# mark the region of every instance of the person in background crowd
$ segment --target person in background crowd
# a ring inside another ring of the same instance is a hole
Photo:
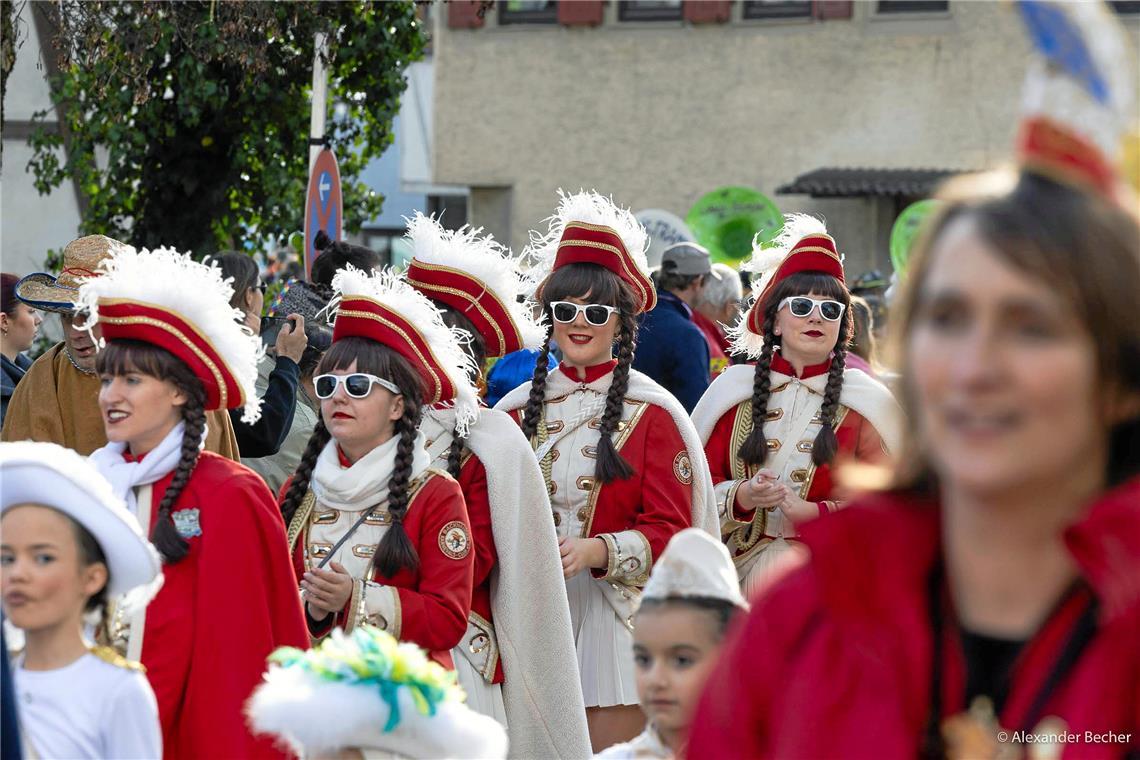
[[[470,518],[475,559],[472,607],[464,640],[451,653],[469,706],[502,722],[508,729],[512,754],[518,757],[584,757],[590,749],[556,535],[543,476],[525,438],[508,414],[483,407],[465,437],[456,433],[456,409],[428,405],[420,428],[433,464],[450,472],[462,489]],[[446,324],[461,331],[470,342],[463,344],[476,369],[483,367],[487,357],[544,344],[546,330],[527,304],[517,302],[521,284],[515,260],[489,236],[481,237],[476,230],[445,231],[436,220],[417,213],[407,226],[413,253],[406,275],[407,282],[433,301]],[[480,385],[481,373],[470,379]]]
[[[421,648],[398,641],[389,633],[364,625],[346,636],[339,630],[308,653],[290,649],[279,650],[270,657],[268,672],[247,706],[251,724],[259,733],[271,734],[284,740],[298,757],[349,760],[376,758],[502,760],[507,757],[508,737],[498,722],[469,708],[455,682],[455,675],[429,659]],[[512,757],[521,757],[511,742]]]
[[[717,661],[728,626],[749,607],[740,592],[734,565],[722,542],[698,529],[690,528],[675,534],[652,570],[635,615],[633,648],[640,704],[647,717],[647,727],[635,740],[610,747],[596,756],[603,760],[668,760],[683,756],[691,719],[705,683]]]
[[[700,329],[694,322],[694,309],[709,279],[718,279],[720,275],[712,271],[708,251],[695,243],[683,242],[672,245],[663,252],[661,266],[655,275],[656,305],[640,316],[638,350],[633,358],[633,368],[647,375],[675,396],[690,413],[709,384],[709,345]]]
[[[730,344],[726,328],[735,324],[740,314],[743,291],[740,279],[735,270],[723,263],[714,263],[712,267],[713,276],[708,278],[692,313],[693,320],[703,333],[709,348],[710,356],[710,377],[715,380],[730,364]]]
[[[276,454],[260,458],[242,457],[242,462],[261,476],[275,494],[296,469],[308,441],[316,425],[320,410],[313,386],[313,376],[320,360],[331,343],[332,331],[326,321],[327,301],[307,281],[289,280],[279,291],[262,322],[261,336],[264,343],[276,342],[278,333],[289,320],[280,314],[294,314],[302,317],[307,344],[298,362],[300,381],[297,386],[295,409],[292,422],[283,442]],[[257,387],[260,392],[268,386],[272,364],[263,360],[259,365]]]
[[[294,570],[299,581],[310,635],[317,641],[338,627],[347,632],[368,624],[428,649],[433,659],[451,670],[451,651],[463,638],[470,615],[474,558],[469,519],[460,486],[446,473],[433,467],[418,428],[424,404],[453,403],[461,436],[478,413],[477,393],[469,378],[475,367],[430,301],[390,270],[367,275],[351,266],[334,276],[333,287],[338,304],[332,344],[319,365],[314,387],[321,402],[321,416],[294,476],[282,489],[280,506],[293,552]]]
[[[646,271],[646,232],[630,212],[593,191],[562,196],[545,236],[534,235],[529,257],[536,262],[530,274],[540,280],[534,290],[563,353],[562,363],[551,371],[541,354],[532,381],[508,394],[497,407],[514,415],[535,451],[547,483],[559,540],[592,748],[596,751],[638,735],[645,723],[638,708],[631,648],[633,611],[650,569],[673,534],[692,525],[716,534],[715,507],[705,459],[687,413],[675,397],[631,366],[636,343],[637,315],[653,307],[657,296]]]
[[[0,425],[3,420],[10,398],[19,382],[34,362],[22,352],[31,348],[42,319],[36,310],[16,298],[15,287],[19,278],[12,274],[4,273],[0,275]]]
[[[791,215],[771,247],[757,247],[747,267],[759,272],[756,302],[733,329],[735,350],[757,359],[756,366],[736,365],[721,375],[698,404],[692,418],[704,442],[716,490],[723,534],[748,596],[760,584],[783,553],[798,547],[798,525],[836,510],[840,503],[834,465],[848,459],[873,464],[884,462],[888,451],[898,451],[899,410],[888,389],[861,371],[845,367],[850,328],[850,301],[839,251],[820,220],[806,215]]]
[[[279,451],[293,423],[300,372],[299,363],[307,344],[304,318],[298,314],[290,314],[287,322],[277,331],[273,355],[265,354],[259,362],[258,373],[266,376],[259,419],[253,424],[242,423],[240,410],[231,410],[230,414],[242,458],[272,456]],[[217,263],[226,279],[231,279],[234,295],[229,305],[243,314],[242,324],[254,335],[260,334],[266,286],[260,277],[257,265],[250,256],[237,252],[225,252],[211,258]]]
[[[10,409],[3,422],[2,441],[32,440],[57,443],[87,455],[108,443],[99,409],[98,398],[100,383],[96,370],[96,343],[100,336],[101,325],[87,325],[85,319],[75,314],[78,289],[83,281],[99,276],[100,266],[120,251],[134,249],[99,234],[73,240],[64,248],[62,270],[58,277],[47,273],[33,273],[20,280],[15,289],[16,297],[32,308],[59,314],[65,340],[47,351],[34,362],[10,399]],[[204,449],[233,460],[238,460],[238,448],[228,413],[221,409],[207,412],[207,432]]]
[[[159,554],[144,538],[138,523],[97,470],[75,452],[52,443],[0,443],[0,479],[4,484],[0,506],[4,538],[0,547],[0,574],[5,612],[12,624],[23,631],[26,644],[15,663],[14,676],[20,711],[19,733],[34,758],[159,758],[162,753],[162,737],[155,697],[139,663],[129,661],[106,647],[93,647],[83,637],[84,616],[105,614],[108,600],[128,596],[137,610],[145,607],[163,581]]]
[[[851,295],[852,335],[848,349],[847,362],[848,366],[863,371],[873,378],[877,378],[877,369],[878,364],[874,331],[874,320],[872,311],[866,300],[860,296]]]
[[[1052,757],[1115,758],[1140,756],[1140,444],[1140,321],[1134,317],[1140,285],[1140,217],[1135,193],[1121,182],[1112,163],[1133,115],[1137,70],[1117,15],[1102,4],[1025,4],[1017,6],[1041,57],[1030,62],[1018,140],[1019,168],[955,179],[938,193],[943,205],[930,218],[892,316],[908,418],[907,441],[892,490],[816,525],[806,535],[812,558],[758,599],[702,697],[690,746],[694,757],[849,756],[952,758]],[[1080,69],[1058,65],[1083,50]],[[756,657],[759,646],[780,656]]]
[[[369,248],[340,241],[332,241],[322,229],[315,234],[314,248],[320,252],[312,263],[309,281],[326,300],[331,300],[333,295],[332,283],[336,274],[350,265],[367,274],[380,270],[384,263],[379,253]]]
[[[493,407],[512,390],[529,381],[533,374],[541,349],[523,349],[507,354],[494,362],[486,377],[486,390],[485,401],[488,406]],[[547,351],[547,364],[557,364],[557,359],[552,352]]]
[[[164,586],[145,611],[132,614],[117,610],[106,625],[106,640],[144,665],[158,701],[166,757],[280,757],[268,739],[255,739],[246,728],[242,706],[263,673],[265,657],[280,645],[308,646],[308,639],[292,573],[284,531],[274,500],[262,480],[244,466],[200,449],[208,409],[245,408],[245,421],[255,421],[259,404],[254,387],[259,341],[232,319],[232,289],[218,269],[166,248],[147,251],[123,250],[104,264],[104,275],[86,280],[79,290],[79,305],[88,320],[101,325],[106,345],[98,354],[99,406],[109,442],[89,458],[148,531],[164,562]]]

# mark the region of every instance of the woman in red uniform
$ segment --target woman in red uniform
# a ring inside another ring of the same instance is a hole
[[[514,414],[534,447],[546,479],[559,541],[591,741],[595,751],[637,736],[645,722],[639,710],[631,650],[633,609],[654,561],[674,533],[692,525],[716,534],[715,508],[703,453],[689,419],[677,400],[646,376],[631,369],[638,314],[654,306],[655,291],[646,273],[645,252],[647,236],[632,214],[593,192],[564,196],[547,234],[530,250],[540,282],[536,291],[564,358],[554,370],[548,369],[545,355],[540,356],[532,382],[508,394],[497,407]]]
[[[861,371],[844,367],[851,331],[850,294],[845,285],[841,255],[820,220],[804,215],[790,215],[773,246],[757,250],[746,267],[758,274],[755,303],[733,330],[735,350],[757,360],[756,364],[731,367],[714,381],[693,412],[693,421],[703,441],[713,477],[724,539],[732,553],[746,596],[764,581],[777,560],[795,545],[798,524],[835,510],[839,506],[832,468],[837,461],[881,462],[897,445],[898,409],[887,388]]]
[[[897,488],[805,529],[811,559],[759,598],[706,689],[689,747],[693,757],[1131,757],[1140,752],[1140,323],[1134,315],[1140,286],[1140,230],[1135,195],[1124,205],[1108,160],[1109,141],[1098,145],[1043,110],[1023,125],[1022,169],[962,179],[940,194],[945,201],[908,273],[907,291],[892,322],[902,343],[904,394],[912,416]],[[1097,6],[1023,6],[1022,11],[1053,49],[1060,28],[1071,42]],[[1077,128],[1106,127],[1102,106],[1071,80],[1058,101],[1068,116],[1083,96],[1088,107]],[[1080,47],[1087,52],[1122,37],[1110,19]],[[1050,67],[1029,92],[1039,105],[1065,69]],[[1081,74],[1106,75],[1095,56]],[[756,657],[760,643],[781,656]]]
[[[103,276],[86,281],[79,294],[89,322],[101,325],[105,344],[96,364],[103,384],[98,401],[109,443],[90,457],[138,518],[163,556],[165,583],[144,612],[111,616],[108,637],[129,659],[142,661],[158,701],[165,757],[279,757],[270,739],[255,739],[245,725],[242,705],[259,681],[266,656],[279,645],[307,646],[302,614],[295,595],[284,531],[271,494],[257,475],[234,461],[200,450],[205,431],[205,411],[245,406],[245,419],[256,419],[258,400],[254,390],[258,344],[233,321],[229,287],[219,272],[168,249],[138,252],[126,248],[107,261]]]
[[[473,532],[474,588],[466,635],[452,655],[469,706],[502,722],[508,729],[512,754],[518,757],[582,757],[589,754],[588,738],[555,532],[543,477],[526,440],[508,414],[483,407],[465,437],[456,433],[456,410],[442,405],[426,406],[420,427],[434,465],[449,470],[463,491]],[[414,253],[407,272],[408,283],[433,300],[445,322],[471,337],[465,348],[480,369],[486,361],[517,350],[542,346],[546,329],[518,299],[521,284],[515,261],[491,237],[480,237],[475,230],[445,231],[436,220],[417,213],[407,226]]]
[[[476,393],[467,376],[472,364],[459,346],[459,334],[446,327],[429,301],[390,271],[367,275],[350,267],[338,273],[332,284],[339,296],[332,344],[318,366],[313,383],[321,404],[321,416],[294,476],[283,488],[282,508],[311,636],[320,640],[336,626],[350,633],[357,625],[369,624],[427,649],[435,660],[451,669],[451,652],[467,630],[474,558],[469,521],[460,486],[447,473],[432,467],[419,428],[423,404],[451,403],[456,409],[458,426],[465,431],[477,412]]]

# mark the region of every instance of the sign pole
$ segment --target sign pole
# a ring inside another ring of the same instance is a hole
[[[318,154],[322,148],[322,144],[313,144],[317,141],[323,141],[325,135],[327,99],[327,74],[325,62],[322,58],[326,55],[327,37],[324,32],[316,32],[314,39],[314,62],[313,67],[310,136],[309,172],[311,173]]]

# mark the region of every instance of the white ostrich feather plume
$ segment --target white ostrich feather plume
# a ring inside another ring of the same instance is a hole
[[[741,265],[741,269],[753,273],[752,284],[753,299],[758,299],[792,249],[803,237],[813,234],[828,234],[823,220],[808,214],[793,213],[784,215],[784,224],[780,232],[770,243],[764,244],[754,240],[752,257]],[[736,324],[726,330],[732,353],[742,353],[753,359],[759,358],[763,345],[763,337],[748,329],[748,311],[741,314]]]
[[[166,247],[150,250],[125,247],[100,263],[102,276],[88,279],[80,287],[76,310],[86,315],[88,328],[97,323],[99,318],[98,299],[123,299],[157,306],[176,313],[189,321],[220,355],[242,391],[245,399],[242,422],[253,423],[259,419],[261,401],[255,388],[258,362],[264,352],[260,339],[245,329],[240,323],[244,314],[230,305],[233,293],[232,278],[224,279],[220,268],[195,261],[188,255]]]
[[[407,282],[402,275],[388,268],[369,274],[349,265],[334,276],[332,286],[336,294],[330,304],[330,313],[334,313],[344,298],[363,297],[376,301],[395,311],[416,328],[430,347],[437,362],[457,390],[457,397],[444,405],[456,409],[456,429],[458,435],[465,436],[471,424],[477,419],[479,407],[477,390],[470,379],[475,376],[475,364],[463,347],[471,338],[465,330],[448,327],[431,301]]]
[[[488,235],[481,235],[483,229],[466,226],[456,231],[445,230],[435,219],[416,212],[412,219],[407,219],[407,237],[413,247],[415,259],[426,264],[444,266],[461,271],[480,281],[489,292],[505,307],[521,337],[525,348],[537,348],[543,344],[546,331],[543,321],[535,320],[528,304],[518,303],[518,295],[524,292],[522,279],[517,261],[511,252]]]
[[[648,276],[648,263],[646,254],[649,244],[649,235],[630,210],[616,205],[610,197],[603,196],[595,191],[582,191],[570,194],[559,188],[559,205],[556,213],[547,219],[548,231],[544,234],[534,231],[530,233],[530,242],[524,251],[522,257],[530,268],[528,272],[528,292],[533,293],[540,283],[552,270],[562,235],[568,222],[573,221],[609,226],[617,232],[636,267],[644,275]]]
[[[439,703],[435,715],[425,715],[419,712],[409,689],[401,686],[397,693],[400,721],[392,731],[385,733],[383,729],[389,717],[390,707],[380,695],[378,687],[346,682],[330,681],[299,669],[271,665],[246,705],[251,725],[258,733],[275,735],[286,739],[298,757],[328,756],[345,747],[356,747],[385,750],[410,758],[502,758],[506,756],[507,738],[504,729],[491,718],[478,714],[456,700]]]

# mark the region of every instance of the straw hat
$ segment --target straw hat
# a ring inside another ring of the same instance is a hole
[[[62,270],[58,277],[44,272],[30,274],[18,281],[14,293],[20,300],[37,309],[61,313],[73,312],[78,298],[78,289],[84,280],[100,276],[99,264],[119,251],[131,248],[125,244],[102,235],[90,235],[70,242],[64,249]]]

